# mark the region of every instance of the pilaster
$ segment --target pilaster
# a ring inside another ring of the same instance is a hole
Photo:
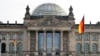
[[[7,56],[8,56],[9,50],[9,34],[7,32],[7,39],[6,37],[7,42],[6,40],[6,46]]]
[[[8,43],[9,39],[9,34],[7,32],[7,36],[6,41],[7,39],[6,44],[6,50],[8,53],[9,49],[9,44],[8,46],[9,42]]]
[[[88,34],[90,35],[90,42],[89,40],[90,48],[90,52],[92,52],[92,40],[93,36],[92,38],[92,33]]]
[[[98,52],[100,52],[100,33],[99,33],[97,38],[98,44],[98,48],[97,46],[98,50],[97,48]]]
[[[28,51],[30,51],[30,31],[28,31],[28,38],[27,36],[28,42]]]

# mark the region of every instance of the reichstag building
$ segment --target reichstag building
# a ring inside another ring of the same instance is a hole
[[[85,24],[85,33],[81,35],[79,34],[77,29],[79,24],[75,24],[75,20],[72,6],[69,6],[69,13],[65,14],[67,13],[59,6],[53,3],[46,3],[39,5],[30,15],[30,9],[28,5],[26,8],[25,17],[23,17],[24,22],[21,24],[17,23],[17,21],[14,23],[9,23],[9,21],[7,21],[7,23],[0,22],[0,38],[1,43],[0,48],[1,46],[0,55],[3,56],[100,56],[100,22],[98,22],[95,24],[91,24],[91,21],[89,24]]]

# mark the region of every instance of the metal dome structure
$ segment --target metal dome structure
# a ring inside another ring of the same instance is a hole
[[[64,10],[59,6],[55,4],[51,3],[46,3],[44,4],[43,4],[39,6],[32,12],[32,16],[36,16],[45,15],[51,15],[62,16],[66,16],[66,14]]]

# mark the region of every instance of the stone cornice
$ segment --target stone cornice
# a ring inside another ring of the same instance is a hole
[[[47,31],[51,30],[54,31],[52,30],[57,31],[57,30],[64,31],[70,31],[72,29],[69,27],[29,27],[26,29],[31,30],[42,30],[46,31],[47,29]]]

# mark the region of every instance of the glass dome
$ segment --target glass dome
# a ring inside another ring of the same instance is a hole
[[[64,10],[59,6],[55,4],[51,3],[47,3],[43,4],[39,6],[32,12],[32,16],[47,15],[51,15],[62,16],[66,16],[66,14]]]

